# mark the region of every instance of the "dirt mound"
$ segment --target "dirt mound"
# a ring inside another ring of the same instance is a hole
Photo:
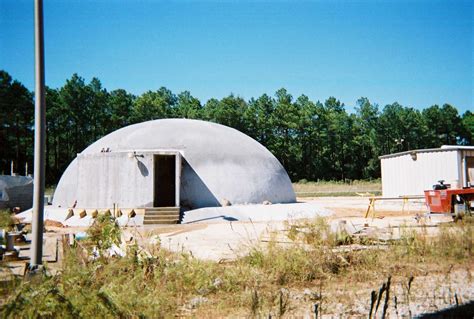
[[[60,222],[48,219],[47,218],[44,222],[44,226],[47,227],[54,227],[63,228],[67,227]]]

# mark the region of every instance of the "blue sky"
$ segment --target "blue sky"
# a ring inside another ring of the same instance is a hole
[[[96,75],[108,90],[123,88],[135,94],[165,86],[176,93],[187,90],[204,102],[211,97],[221,98],[232,93],[248,99],[266,93],[271,95],[283,86],[294,96],[305,94],[314,100],[324,100],[331,95],[337,97],[351,109],[359,97],[364,96],[382,106],[397,101],[403,105],[424,108],[434,104],[452,103],[462,112],[474,109],[473,1],[267,1],[263,2],[237,1],[55,1],[45,0],[46,83],[52,87],[60,87],[75,71],[88,81]],[[0,0],[0,67],[31,89],[34,85],[33,1]]]

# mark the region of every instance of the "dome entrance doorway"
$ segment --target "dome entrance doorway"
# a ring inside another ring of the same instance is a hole
[[[176,173],[176,156],[173,154],[165,155],[154,155],[154,192],[153,207],[166,207],[179,206],[179,202],[176,200],[177,190],[179,190],[179,179]]]

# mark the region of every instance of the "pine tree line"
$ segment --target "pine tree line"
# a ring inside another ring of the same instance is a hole
[[[295,98],[283,88],[271,96],[265,94],[247,101],[240,97],[232,94],[221,99],[209,99],[204,105],[187,90],[176,95],[164,87],[135,96],[122,89],[107,91],[95,77],[88,83],[75,73],[60,89],[47,88],[46,96],[47,112],[47,184],[55,184],[71,160],[87,146],[101,137],[123,126],[148,120],[164,118],[183,118],[207,120],[232,127],[252,137],[268,148],[283,164],[294,182],[301,179],[314,180],[347,180],[376,178],[380,176],[379,155],[414,149],[439,147],[444,144],[472,145],[474,137],[474,114],[468,110],[461,116],[453,105],[446,104],[440,106],[436,105],[420,110],[395,103],[386,105],[382,108],[365,98],[359,99],[354,113],[347,112],[343,103],[332,96],[323,102],[310,100],[305,94]],[[34,116],[33,93],[4,71],[0,71],[0,172],[9,173],[11,160],[15,162],[17,172],[23,174],[26,162],[32,169],[33,153],[33,126]]]

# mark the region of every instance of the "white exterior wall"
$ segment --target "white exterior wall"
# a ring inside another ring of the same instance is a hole
[[[153,154],[144,154],[141,158],[129,157],[127,152],[119,152],[117,153],[106,153],[86,154],[78,155],[77,160],[78,169],[77,172],[77,191],[76,195],[77,207],[86,208],[103,208],[112,207],[114,203],[123,208],[136,207],[149,207],[153,206]]]
[[[461,160],[460,151],[454,150],[448,150],[444,151],[424,152],[416,152],[417,159],[413,160],[411,154],[403,154],[399,156],[390,157],[381,159],[382,187],[383,197],[396,197],[404,195],[423,195],[425,190],[432,189],[432,186],[440,180],[444,180],[448,183],[454,184],[458,182],[461,187],[463,181],[462,177]]]

